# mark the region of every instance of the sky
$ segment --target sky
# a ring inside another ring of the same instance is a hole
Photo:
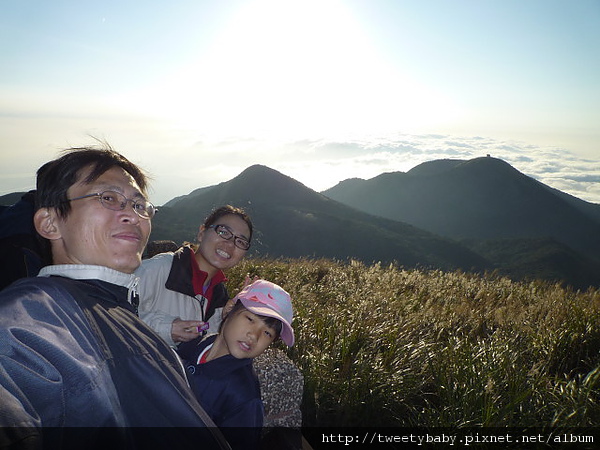
[[[151,200],[158,205],[199,188],[228,181],[253,164],[264,164],[320,192],[353,177],[368,179],[385,172],[407,171],[423,162],[444,158],[467,159],[489,155],[503,159],[528,176],[589,202],[600,203],[600,0],[178,0],[172,1],[1,0],[0,13],[0,195],[34,188],[36,169],[64,149],[105,142],[148,171],[152,179]]]

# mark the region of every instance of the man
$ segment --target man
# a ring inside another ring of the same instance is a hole
[[[136,269],[139,265],[151,230],[151,220],[156,210],[146,197],[147,179],[140,169],[112,149],[81,148],[72,150],[38,169],[34,222],[37,232],[50,243],[52,264],[43,268],[38,276],[17,281],[0,293],[0,447],[89,448],[141,448],[150,444],[152,448],[191,446],[210,449],[228,448],[189,388],[180,362],[170,347],[137,317]],[[170,427],[171,433],[148,427]]]

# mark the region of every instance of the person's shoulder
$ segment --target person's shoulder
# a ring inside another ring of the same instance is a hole
[[[35,276],[33,277],[24,277],[16,280],[8,286],[1,291],[0,290],[0,294],[4,295],[7,293],[11,293],[14,291],[41,290],[48,288],[53,287],[57,285],[57,277],[49,277]]]
[[[235,376],[239,378],[240,384],[243,384],[253,391],[259,390],[259,383],[257,374],[253,367],[253,358],[248,359],[244,359],[245,364],[240,364],[233,373],[235,373]]]
[[[49,300],[58,298],[62,298],[68,293],[68,289],[64,282],[66,280],[61,277],[27,277],[16,281],[0,291],[0,307],[18,303],[22,301],[35,302],[38,306],[41,305],[42,299]]]
[[[161,253],[157,254],[151,258],[143,260],[142,264],[161,264],[174,258],[175,252],[163,252],[165,253]]]
[[[196,338],[189,341],[180,343],[177,347],[176,351],[182,358],[186,360],[190,360],[198,357],[201,352],[209,345],[215,341],[218,334],[214,333],[215,334],[209,334],[205,336],[199,336]]]
[[[261,395],[260,384],[257,375],[253,369],[252,364],[250,359],[249,364],[240,366],[235,370],[230,373],[231,386],[234,386],[237,391],[236,396],[247,399],[260,399]]]
[[[174,256],[174,252],[166,252],[155,255],[151,258],[142,260],[140,267],[136,271],[137,274],[150,270],[157,270],[163,267],[169,267],[172,263]]]

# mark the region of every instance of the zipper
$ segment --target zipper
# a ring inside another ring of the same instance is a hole
[[[128,301],[134,308],[136,316],[139,316],[138,309],[139,311],[140,295],[139,297],[138,287],[140,279],[139,277],[135,277],[129,285],[128,288]]]

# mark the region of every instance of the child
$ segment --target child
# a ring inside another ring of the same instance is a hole
[[[293,314],[290,295],[278,285],[264,280],[257,280],[246,287],[232,300],[231,309],[225,312],[218,333],[180,344],[178,351],[183,360],[190,379],[191,386],[200,403],[223,433],[233,448],[257,448],[260,437],[264,413],[258,380],[252,366],[252,360],[263,352],[273,342],[279,337],[288,347],[294,344],[294,334],[291,325]]]

